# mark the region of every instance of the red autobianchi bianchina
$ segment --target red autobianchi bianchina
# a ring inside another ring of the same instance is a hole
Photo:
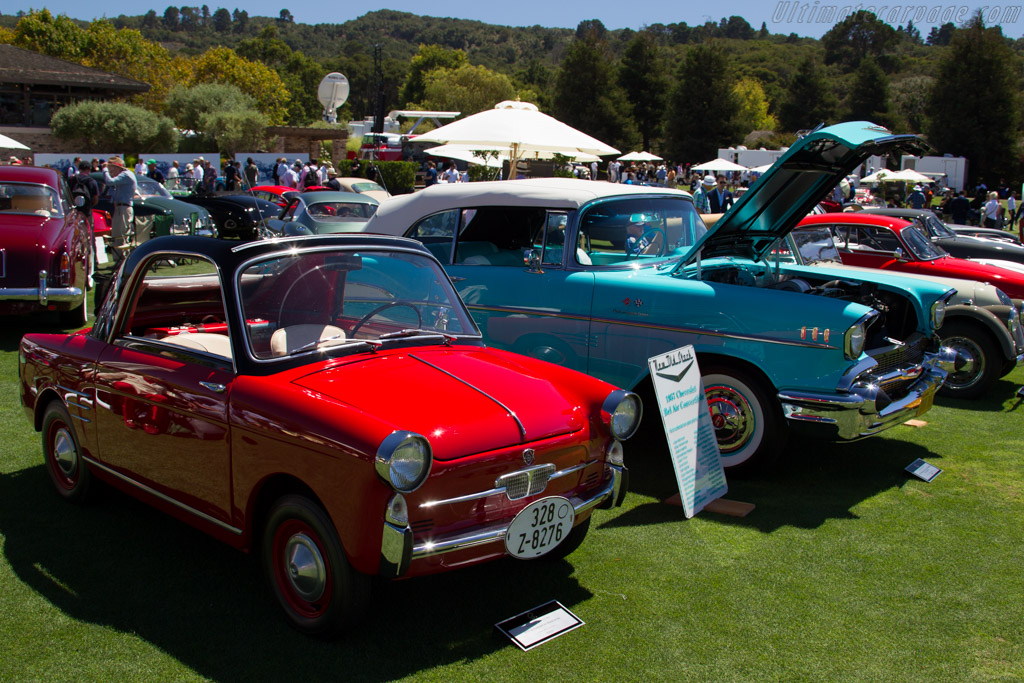
[[[94,479],[112,484],[238,548],[258,550],[275,595],[291,623],[307,633],[328,633],[351,624],[367,604],[371,574],[394,578],[434,573],[510,555],[526,559],[569,554],[585,539],[593,509],[619,504],[627,489],[621,442],[634,432],[642,413],[638,397],[581,373],[483,345],[478,329],[437,261],[417,242],[400,238],[346,235],[241,243],[190,237],[162,237],[138,247],[114,276],[93,328],[73,334],[29,334],[21,341],[20,392],[25,411],[40,432],[49,476],[60,495],[79,502],[94,492]]]
[[[86,319],[86,295],[90,249],[89,229],[84,215],[75,207],[67,185],[61,173],[53,169],[19,166],[1,166],[0,171],[0,314],[23,314],[49,310],[57,310],[64,325],[85,325]]]

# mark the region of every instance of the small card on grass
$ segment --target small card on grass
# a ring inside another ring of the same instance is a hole
[[[583,625],[585,623],[557,601],[551,601],[496,624],[496,628],[508,637],[522,650],[526,651]]]
[[[928,463],[922,459],[917,459],[905,468],[907,472],[927,482],[934,480],[943,470]]]

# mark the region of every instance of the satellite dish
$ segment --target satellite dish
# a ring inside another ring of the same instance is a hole
[[[324,119],[332,123],[337,123],[336,110],[346,102],[350,92],[350,86],[348,80],[343,74],[332,72],[325,76],[319,84],[317,96],[319,101],[324,106]]]

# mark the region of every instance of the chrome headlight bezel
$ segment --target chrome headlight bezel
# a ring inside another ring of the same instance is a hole
[[[863,352],[866,344],[867,330],[866,322],[863,318],[849,328],[848,328],[844,336],[844,354],[848,360],[855,360],[859,358]]]
[[[952,293],[948,296],[940,299],[933,303],[931,310],[931,320],[934,331],[941,328],[945,318],[946,309],[948,297],[953,295]]]
[[[374,464],[378,476],[394,490],[401,493],[410,493],[420,487],[429,475],[432,464],[432,451],[429,441],[421,435],[412,432],[396,430],[384,439],[377,451]]]
[[[620,441],[630,438],[638,429],[642,416],[642,403],[637,395],[631,392],[619,389],[610,393],[602,405],[602,417],[609,427],[613,436]]]

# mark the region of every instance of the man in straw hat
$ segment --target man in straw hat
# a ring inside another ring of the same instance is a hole
[[[126,168],[122,158],[115,156],[108,159],[103,165],[104,179],[107,185],[112,187],[112,197],[114,205],[114,212],[112,217],[111,234],[114,258],[116,263],[123,259],[129,233],[134,220],[133,205],[133,200],[137,190],[137,180],[135,174]]]

